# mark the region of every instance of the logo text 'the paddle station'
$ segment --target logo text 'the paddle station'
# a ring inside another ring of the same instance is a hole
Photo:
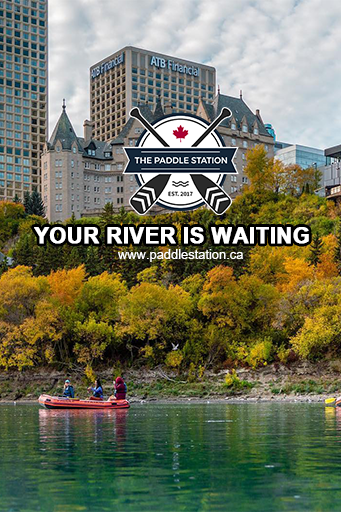
[[[138,214],[145,214],[155,204],[171,210],[192,210],[206,204],[218,215],[223,214],[231,204],[231,199],[222,187],[227,174],[237,174],[233,159],[237,148],[225,147],[223,139],[215,129],[223,120],[231,115],[230,109],[223,108],[220,114],[210,125],[201,118],[188,114],[176,114],[165,117],[151,124],[142,116],[138,108],[133,108],[130,112],[130,116],[139,120],[146,130],[141,134],[136,147],[124,148],[129,159],[124,174],[134,174],[140,187],[130,200],[131,205]]]

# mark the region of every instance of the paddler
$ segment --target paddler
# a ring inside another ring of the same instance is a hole
[[[117,377],[113,384],[114,384],[114,395],[116,399],[121,400],[126,400],[127,386],[122,377]]]
[[[91,391],[93,392],[93,396],[90,398],[99,399],[103,399],[103,389],[99,378],[98,377],[95,381],[94,387],[89,387],[88,389],[89,393]]]
[[[71,384],[69,379],[66,379],[64,385],[63,393],[63,397],[74,398],[74,389],[72,385]]]

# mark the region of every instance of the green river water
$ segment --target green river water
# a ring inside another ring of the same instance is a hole
[[[35,405],[0,405],[0,511],[13,512],[142,511],[230,511],[237,512],[318,511],[325,512],[341,510],[341,410],[325,409],[323,404],[278,403],[274,404],[134,404],[129,410],[113,411],[54,411],[42,409]]]

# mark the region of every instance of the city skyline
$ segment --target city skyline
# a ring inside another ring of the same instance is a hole
[[[123,4],[113,0],[72,0],[50,0],[49,14],[50,30],[50,133],[58,118],[64,96],[77,133],[81,133],[84,119],[89,116],[89,67],[127,44],[136,46],[213,66],[217,68],[217,84],[223,94],[238,96],[241,88],[246,102],[254,111],[259,107],[264,122],[272,123],[279,140],[322,148],[338,144],[341,125],[337,107],[341,100],[338,84],[340,69],[338,50],[341,36],[338,30],[338,20],[341,15],[341,4],[334,0],[329,1],[327,10],[322,0],[281,0],[256,2],[244,0],[238,3],[216,0],[212,2],[201,0],[184,2],[148,0],[142,4],[133,0]]]

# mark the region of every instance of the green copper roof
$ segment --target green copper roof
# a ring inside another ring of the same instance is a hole
[[[79,150],[83,150],[78,139],[71,123],[66,113],[66,108],[64,103],[63,105],[63,109],[60,117],[56,125],[50,138],[49,143],[50,148],[54,147],[59,139],[63,149],[72,150],[72,144],[75,142]]]

